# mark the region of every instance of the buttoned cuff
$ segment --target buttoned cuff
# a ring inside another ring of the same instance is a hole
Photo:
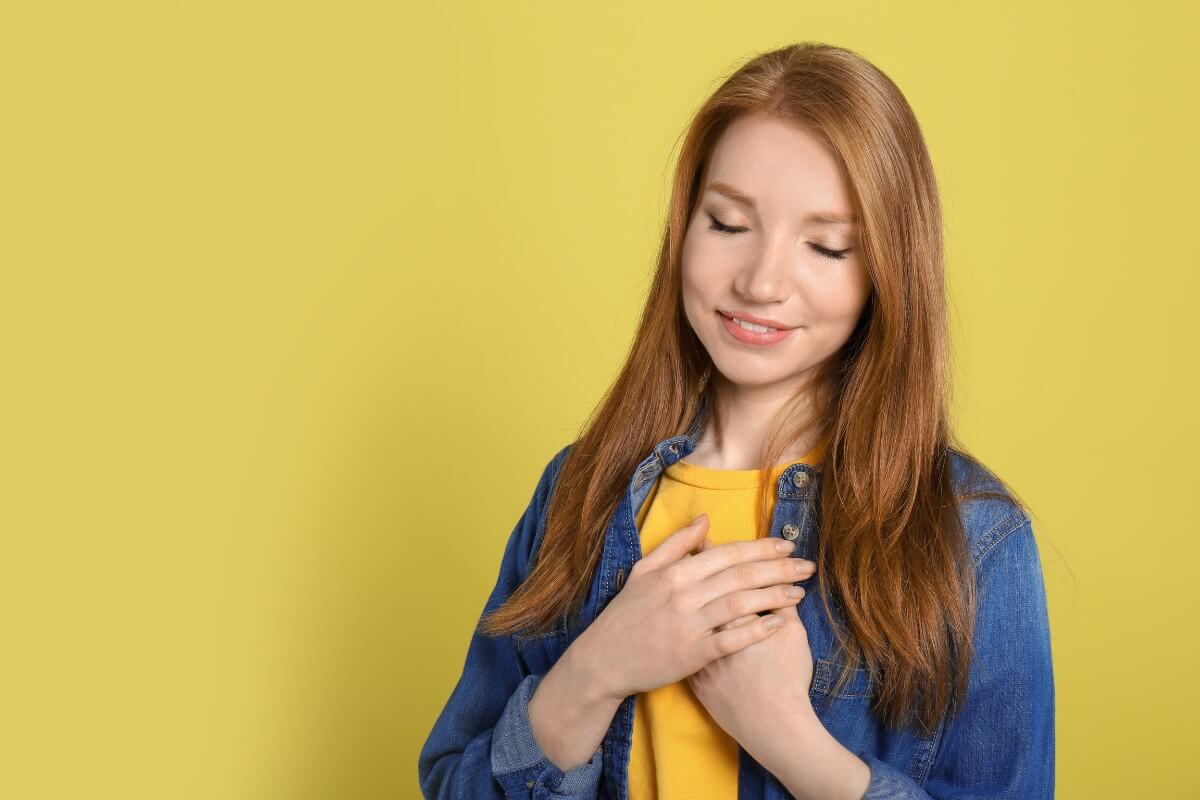
[[[570,798],[574,800],[589,800],[596,797],[602,768],[602,747],[597,749],[589,762],[564,772],[545,756],[533,735],[528,714],[528,703],[543,675],[531,673],[523,679],[509,700],[493,731],[491,754],[492,772],[508,797],[553,798]]]

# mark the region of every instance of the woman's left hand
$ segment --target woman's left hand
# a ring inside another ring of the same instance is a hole
[[[797,606],[789,606],[769,612],[782,620],[782,628],[767,638],[726,656],[714,660],[687,678],[692,691],[716,723],[751,753],[768,751],[768,739],[786,728],[777,723],[814,714],[808,693],[813,671],[813,659],[806,630],[799,617]],[[732,621],[717,630],[723,630],[743,624],[761,624],[769,615],[750,614]]]

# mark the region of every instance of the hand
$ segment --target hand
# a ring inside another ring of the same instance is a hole
[[[724,630],[722,625],[762,610],[793,607],[800,599],[787,595],[794,582],[812,575],[814,564],[787,557],[793,548],[790,543],[773,537],[710,546],[706,542],[709,520],[703,514],[691,524],[678,530],[635,564],[622,590],[574,643],[583,644],[599,675],[604,675],[610,695],[616,698],[650,690],[681,680],[713,661],[776,635],[784,626],[774,629],[750,621]]]
[[[762,627],[756,620],[776,617],[782,620],[774,635],[729,655],[714,660],[687,679],[691,689],[716,723],[752,754],[767,752],[770,745],[768,738],[785,728],[775,721],[815,714],[807,691],[812,681],[813,659],[806,632],[795,606],[787,606],[762,617],[752,614],[729,623],[724,629],[736,629],[741,626]]]

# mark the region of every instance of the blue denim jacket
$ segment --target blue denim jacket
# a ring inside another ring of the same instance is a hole
[[[931,735],[887,730],[868,707],[873,683],[864,666],[835,694],[832,685],[841,668],[833,629],[817,597],[816,576],[797,582],[809,592],[798,608],[815,662],[809,694],[818,717],[833,736],[870,767],[871,779],[864,800],[941,798],[1037,800],[1054,797],[1054,689],[1049,627],[1040,558],[1029,517],[1006,500],[968,500],[960,507],[976,571],[979,603],[974,642],[976,649],[965,705],[953,719],[944,717]],[[637,467],[607,528],[602,557],[578,622],[569,625],[567,615],[548,633],[491,638],[476,632],[470,641],[463,672],[419,754],[419,780],[424,797],[442,800],[498,798],[598,798],[626,800],[635,695],[624,699],[592,761],[564,772],[544,756],[531,732],[526,705],[538,683],[577,636],[611,600],[642,553],[635,517],[664,468],[693,452],[705,409],[703,405],[686,434],[662,440]],[[543,528],[544,512],[561,465],[573,445],[566,445],[547,464],[529,504],[509,538],[484,615],[499,607],[531,570]],[[769,536],[793,539],[798,545],[791,557],[812,559],[818,534],[819,467],[794,463],[781,474]],[[776,778],[739,747],[738,800],[783,800],[792,796]],[[978,463],[951,450],[955,489],[997,487]],[[842,613],[831,597],[835,615]]]

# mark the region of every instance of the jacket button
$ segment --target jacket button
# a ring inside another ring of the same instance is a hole
[[[810,478],[808,473],[802,470],[796,472],[793,476],[793,482],[796,487],[802,488],[808,485]]]
[[[796,540],[799,534],[799,528],[794,524],[788,523],[783,526],[782,533],[783,537],[788,540]]]

